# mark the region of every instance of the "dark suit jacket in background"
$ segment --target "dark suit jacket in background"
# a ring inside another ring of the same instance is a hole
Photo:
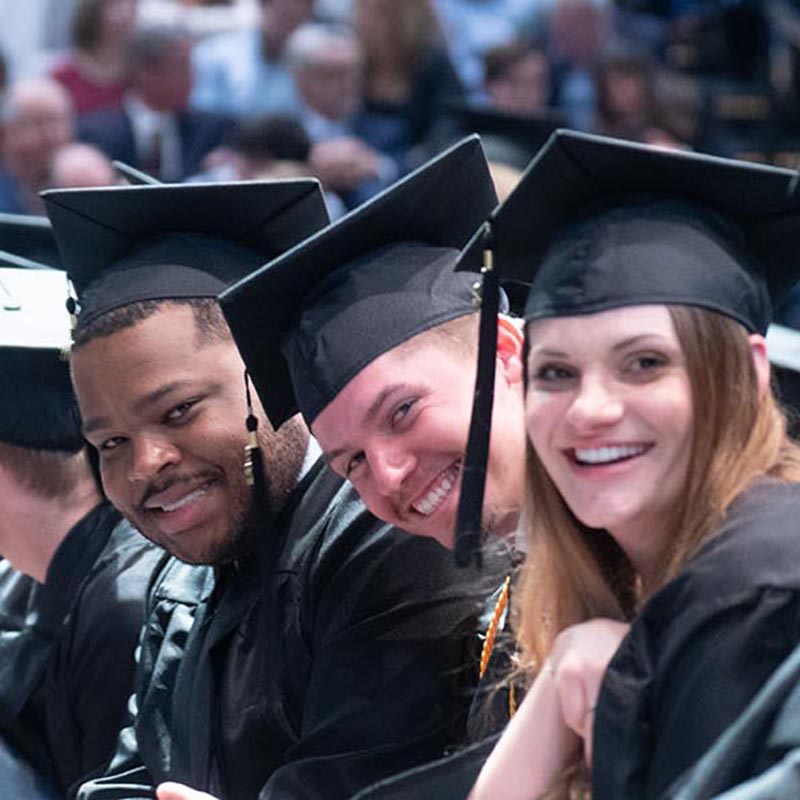
[[[201,111],[185,111],[178,114],[178,134],[181,142],[182,172],[174,179],[181,180],[200,171],[202,162],[206,155],[225,142],[235,123],[233,119],[223,115]],[[97,146],[107,154],[109,158],[119,160],[139,169],[145,169],[146,165],[140,164],[137,154],[132,124],[128,113],[123,109],[106,109],[83,115],[78,119],[77,137],[80,141]]]

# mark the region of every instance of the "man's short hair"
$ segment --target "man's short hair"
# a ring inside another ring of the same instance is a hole
[[[426,330],[399,346],[411,352],[417,347],[430,343],[453,350],[459,357],[477,358],[478,342],[479,315],[477,311],[440,324]]]
[[[73,453],[66,451],[31,449],[0,442],[0,463],[21,487],[44,498],[65,498],[74,492],[90,473],[86,449]]]
[[[171,306],[186,306],[192,309],[194,314],[199,344],[205,344],[214,340],[227,340],[232,337],[219,305],[215,298],[181,298],[173,299],[145,300],[132,303],[113,309],[82,326],[79,315],[77,326],[73,334],[73,347],[78,348],[87,344],[94,339],[106,337],[140,322],[160,311]]]

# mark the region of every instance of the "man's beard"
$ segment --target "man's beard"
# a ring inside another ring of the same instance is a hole
[[[275,517],[276,511],[273,507],[269,475],[264,473],[262,485],[249,486],[242,480],[241,504],[231,512],[230,533],[209,547],[194,563],[217,566],[250,559],[258,549],[259,542],[263,542],[268,536],[269,529]]]

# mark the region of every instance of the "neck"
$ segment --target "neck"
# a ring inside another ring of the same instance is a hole
[[[615,530],[609,532],[624,552],[640,580],[647,596],[658,588],[656,584],[663,558],[665,537],[663,524],[648,526],[636,526],[636,529]]]
[[[101,502],[102,498],[91,477],[87,478],[68,498],[44,498],[28,491],[15,492],[14,503],[5,506],[0,524],[0,548],[11,565],[16,569],[41,583],[45,582],[48,569],[57,550],[71,529],[94,508]]]

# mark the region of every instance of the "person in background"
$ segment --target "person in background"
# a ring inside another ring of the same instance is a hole
[[[362,55],[358,41],[353,32],[343,27],[318,23],[310,23],[299,28],[287,43],[286,58],[293,75],[301,103],[299,118],[312,140],[311,165],[325,187],[340,194],[348,207],[352,208],[390,183],[397,177],[399,170],[397,162],[368,144],[358,128],[358,116],[362,102]]]
[[[0,169],[0,211],[21,214],[42,214],[44,206],[38,195],[46,186],[53,156],[59,148],[74,139],[74,113],[69,95],[59,83],[47,78],[31,78],[15,81],[8,90],[0,113],[2,124],[2,165]]]
[[[4,383],[0,399],[0,495],[5,500],[0,525],[0,548],[6,560],[0,564],[0,617],[8,621],[8,609],[26,575],[33,582],[16,636],[0,635],[0,737],[20,754],[42,779],[64,798],[90,775],[102,769],[113,752],[133,687],[134,655],[143,618],[147,585],[164,553],[139,535],[104,498],[90,462],[70,384],[69,365],[62,353],[69,345],[69,323],[65,305],[67,281],[61,270],[0,268],[0,369]]]
[[[520,39],[504,45],[492,48],[484,54],[484,74],[483,85],[484,101],[494,110],[521,115],[535,115],[548,109],[551,99],[551,92],[549,66],[544,49],[535,43]]]
[[[183,28],[155,27],[136,31],[128,46],[127,69],[130,84],[121,108],[101,110],[82,116],[78,124],[78,138],[103,150],[109,158],[119,160],[145,171],[163,181],[179,181],[199,171],[205,158],[224,143],[233,126],[233,119],[215,113],[189,110],[188,103],[192,82],[190,55],[193,41]]]
[[[82,114],[100,109],[120,107],[126,87],[125,58],[129,39],[133,32],[136,18],[137,0],[80,0],[76,6],[71,25],[71,51],[59,59],[50,70],[51,77],[63,85],[70,95],[76,112]]]
[[[96,186],[108,186],[117,184],[117,178],[110,160],[101,150],[93,146],[78,142],[74,142],[63,146],[54,155],[50,168],[49,176],[46,182],[47,188],[74,188]]]
[[[590,130],[594,121],[596,98],[594,70],[601,55],[609,45],[611,33],[610,10],[605,0],[554,0],[547,13],[546,37],[555,105],[565,116],[570,128],[586,131]]]
[[[471,100],[478,99],[484,78],[483,67],[484,54],[490,49],[513,42],[526,32],[538,28],[546,10],[551,4],[551,0],[432,0],[439,15],[452,58],[460,78]]]
[[[599,60],[595,68],[596,114],[593,130],[600,134],[667,147],[680,148],[683,143],[667,129],[659,98],[656,93],[655,64],[647,56],[632,49],[617,47],[604,54]]]
[[[293,117],[286,115],[271,115],[245,119],[238,124],[231,138],[228,155],[219,167],[197,176],[197,180],[246,180],[281,179],[313,176],[313,168],[310,163],[311,141],[301,123]],[[330,219],[339,219],[346,211],[342,199],[332,191],[325,191],[325,200]]]
[[[463,100],[464,93],[445,46],[438,19],[428,0],[409,0],[399,3],[388,0],[354,0],[354,24],[362,55],[361,108],[359,114],[359,131],[371,146],[404,164],[409,150],[426,139],[448,101]]]
[[[276,113],[290,113],[298,111],[298,100],[292,76],[286,64],[285,51],[287,40],[299,26],[313,18],[314,0],[259,0],[260,21],[258,26],[210,37],[198,43],[193,52],[194,85],[191,98],[192,107],[200,110],[228,114],[238,117]]]

